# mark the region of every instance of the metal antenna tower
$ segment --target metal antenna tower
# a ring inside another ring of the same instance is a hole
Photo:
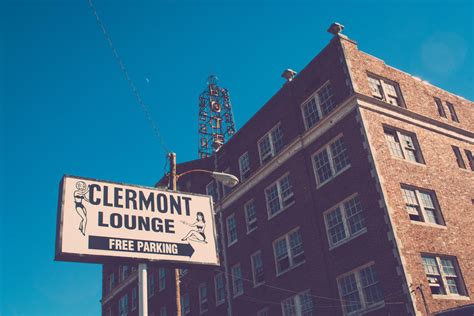
[[[231,138],[235,131],[235,126],[230,99],[229,94],[227,89],[219,87],[217,83],[218,78],[214,75],[209,75],[207,83],[207,88],[199,95],[199,128],[198,126],[199,139],[198,154],[200,159],[208,157],[219,150],[222,145]]]

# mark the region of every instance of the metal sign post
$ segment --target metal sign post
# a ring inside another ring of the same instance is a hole
[[[140,263],[138,266],[138,279],[139,301],[139,315],[142,316],[148,316],[148,298],[147,271],[147,267],[146,263]]]

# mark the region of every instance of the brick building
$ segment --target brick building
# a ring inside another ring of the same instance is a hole
[[[329,30],[334,36],[326,47],[296,76],[290,71],[284,72],[287,82],[238,132],[215,156],[178,165],[178,173],[197,168],[229,172],[240,176],[242,182],[233,189],[225,188],[200,175],[180,178],[180,190],[214,195],[218,223],[222,222],[225,231],[219,231],[222,266],[182,270],[181,285],[183,312],[193,315],[427,315],[473,303],[474,287],[474,132],[474,110],[473,103],[387,65],[381,60],[359,50],[356,42],[340,33],[342,26],[333,24]],[[103,314],[137,315],[137,271],[125,265],[105,265],[103,269]],[[174,269],[149,265],[149,313],[155,316],[174,315]]]

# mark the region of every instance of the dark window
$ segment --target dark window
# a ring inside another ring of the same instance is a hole
[[[434,99],[436,104],[439,116],[446,118],[447,118],[447,116],[443,106],[442,102],[439,98],[435,97]]]
[[[455,110],[454,105],[449,102],[446,102],[447,106],[451,116],[451,119],[456,122],[459,122],[459,120]]]
[[[467,157],[469,164],[471,170],[474,171],[474,158],[472,152],[469,150],[465,150],[465,153]]]
[[[456,160],[459,167],[459,168],[466,169],[466,166],[460,150],[458,147],[454,146],[452,146],[453,151],[455,155]]]

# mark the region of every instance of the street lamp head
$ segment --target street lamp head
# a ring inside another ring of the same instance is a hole
[[[217,181],[222,183],[226,186],[230,187],[234,187],[239,183],[239,179],[235,176],[231,174],[219,172],[212,172],[211,174],[213,178]]]

